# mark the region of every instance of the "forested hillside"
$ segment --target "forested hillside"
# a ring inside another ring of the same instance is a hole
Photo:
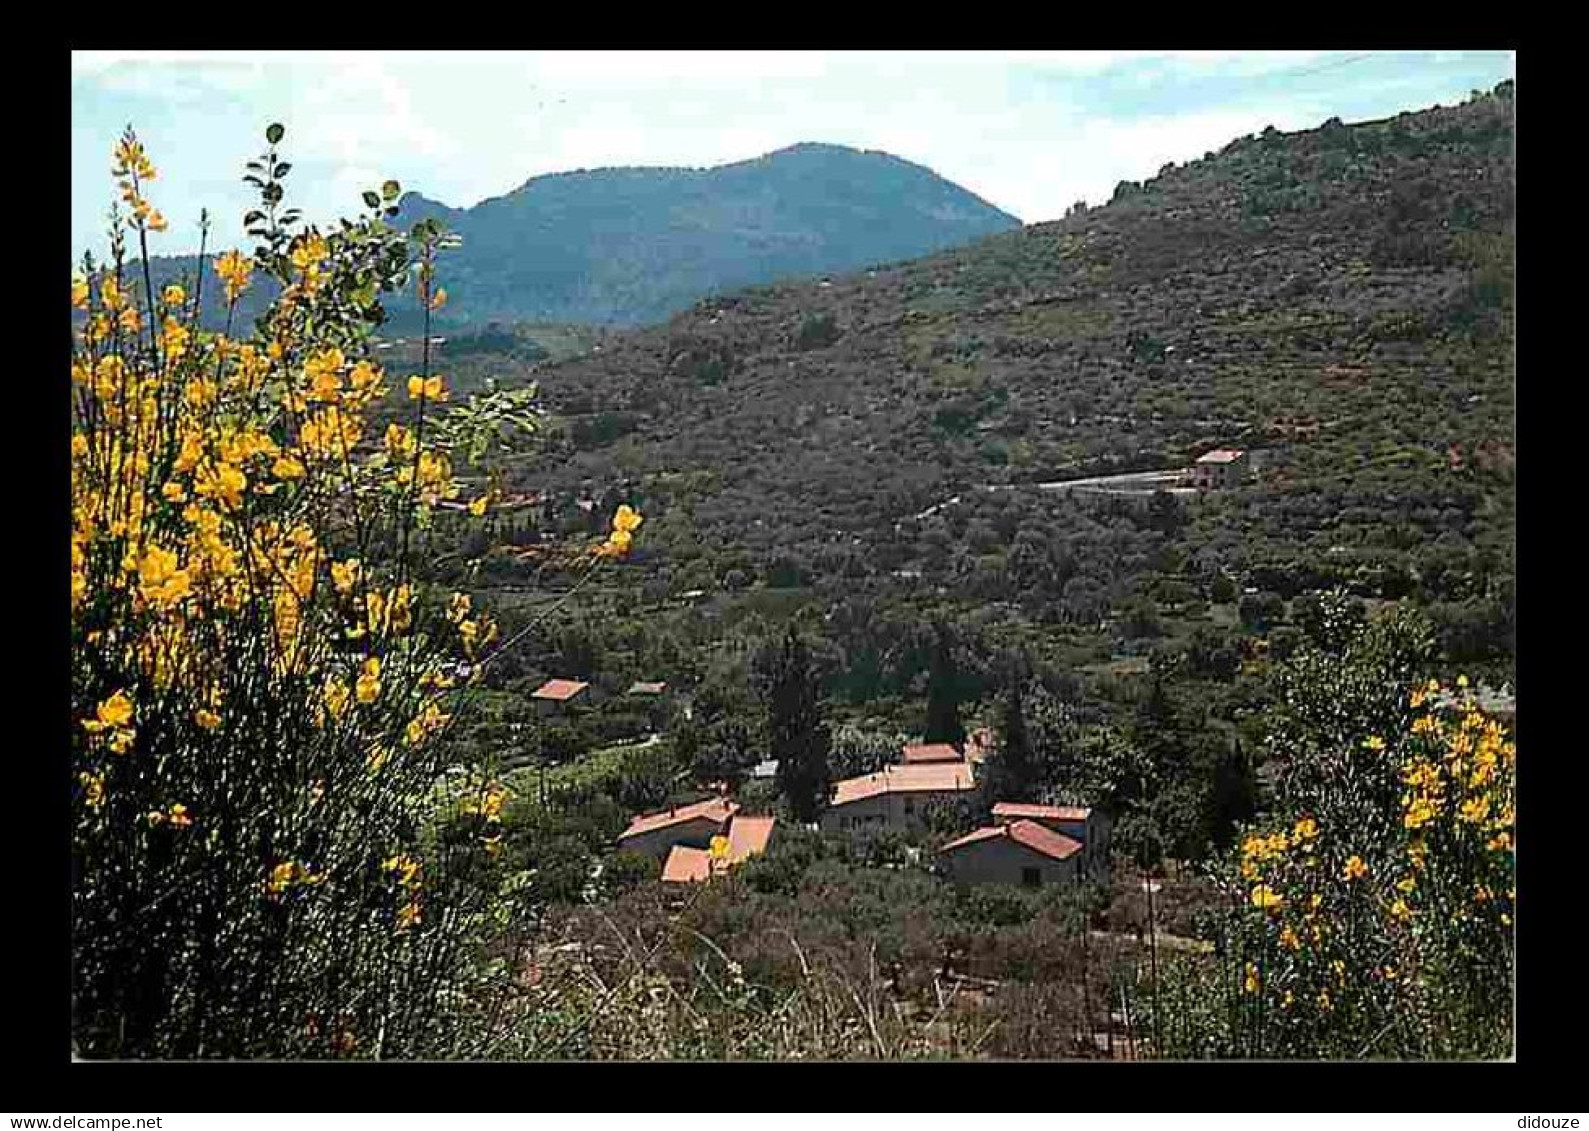
[[[911,263],[816,283],[759,288],[705,303],[662,326],[609,342],[602,352],[538,372],[545,403],[561,417],[565,442],[519,470],[521,487],[576,493],[621,481],[649,515],[646,570],[661,592],[747,581],[830,583],[847,594],[880,596],[900,589],[896,571],[921,574],[911,591],[971,602],[1021,600],[1024,620],[1094,626],[1111,607],[1182,584],[1201,594],[1225,573],[1284,598],[1343,582],[1368,598],[1416,595],[1433,606],[1458,654],[1499,659],[1509,651],[1513,530],[1513,134],[1510,84],[1469,103],[1368,123],[1237,139],[1216,155],[1119,189],[1110,205]],[[1256,451],[1260,471],[1249,485],[1175,506],[1158,520],[1125,503],[981,488],[1183,464],[1221,443]],[[479,352],[459,374],[524,372],[506,359]]]

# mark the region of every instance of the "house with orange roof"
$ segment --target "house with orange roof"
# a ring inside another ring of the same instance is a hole
[[[820,818],[823,832],[839,833],[868,828],[889,828],[901,830],[920,828],[926,807],[935,801],[951,800],[976,789],[971,767],[964,760],[903,763],[889,766],[875,773],[838,781],[832,799]]]
[[[577,704],[583,705],[591,700],[589,692],[591,685],[586,681],[558,678],[547,680],[530,695],[539,713],[543,715],[568,711]]]
[[[1111,823],[1106,813],[1099,809],[1082,806],[1062,806],[1013,802],[999,802],[992,807],[992,817],[995,825],[1009,825],[1019,821],[1031,821],[1080,842],[1084,848],[1082,867],[1085,872],[1101,879],[1107,879],[1110,854]]]
[[[663,867],[661,880],[671,883],[704,882],[742,863],[752,856],[766,851],[775,827],[775,818],[771,816],[752,816],[735,813],[729,820],[726,835],[722,835],[715,855],[710,844],[706,850],[683,844],[676,844],[669,853]]]
[[[703,850],[709,848],[712,838],[726,833],[730,820],[739,808],[738,804],[722,796],[716,796],[699,802],[635,817],[617,839],[620,848],[665,860],[676,846],[680,845]]]
[[[1033,820],[1018,819],[978,829],[945,845],[938,851],[951,879],[958,884],[1005,883],[1031,887],[1076,882],[1084,876],[1084,844]]]

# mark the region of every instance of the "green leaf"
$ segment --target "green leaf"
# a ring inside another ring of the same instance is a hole
[[[280,142],[284,135],[284,127],[279,123],[273,123],[267,127],[265,136],[269,144],[274,145]]]
[[[383,199],[390,202],[397,200],[401,192],[400,184],[395,180],[387,180],[383,185],[381,191]]]
[[[282,162],[275,165],[274,176],[278,178],[284,178],[292,167],[290,163]]]
[[[372,209],[380,207],[380,198],[374,191],[364,191],[362,194],[362,199],[366,206]]]

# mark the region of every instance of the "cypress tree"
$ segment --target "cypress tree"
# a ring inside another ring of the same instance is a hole
[[[832,781],[829,761],[830,733],[821,719],[818,684],[808,647],[791,626],[772,664],[767,687],[768,705],[768,731],[772,755],[778,762],[776,785],[786,798],[797,821],[814,822],[831,797]]]
[[[1035,800],[1039,783],[1039,767],[1025,719],[1022,675],[1017,671],[1011,676],[1002,706],[1002,715],[998,731],[998,746],[987,767],[986,790],[990,804],[1002,801],[1028,802]]]
[[[961,748],[966,736],[959,714],[959,679],[953,655],[953,641],[949,628],[941,622],[937,627],[930,661],[927,714],[924,736],[924,743],[948,743]]]

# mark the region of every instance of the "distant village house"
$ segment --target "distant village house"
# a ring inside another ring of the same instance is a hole
[[[682,846],[706,850],[714,836],[725,835],[730,821],[739,808],[737,803],[722,797],[715,797],[703,801],[636,817],[617,839],[620,848],[665,860],[676,846]]]
[[[1020,821],[1032,821],[1079,842],[1084,847],[1080,866],[1084,872],[1101,880],[1107,880],[1110,854],[1111,823],[1106,814],[1096,808],[1005,802],[993,805],[992,816],[996,825],[1008,826]]]
[[[976,789],[969,763],[957,760],[917,762],[889,766],[876,773],[838,781],[832,800],[820,819],[823,832],[838,833],[872,828],[901,830],[920,829],[927,806],[936,801],[953,799]]]
[[[1034,821],[1021,819],[982,828],[950,842],[939,850],[951,880],[960,884],[998,883],[1037,887],[1057,883],[1073,883],[1084,877],[1084,846],[1080,841]]]
[[[589,696],[585,694],[590,686],[588,682],[558,678],[549,680],[532,692],[531,697],[536,703],[538,711],[543,715],[564,712],[570,709],[583,695],[585,703],[589,701]]]
[[[724,838],[721,853],[714,855],[710,843],[705,849],[683,844],[674,845],[664,864],[661,877],[664,882],[673,883],[704,882],[735,867],[751,857],[766,851],[774,831],[775,818],[771,816],[749,816],[736,813],[730,818]]]
[[[1245,479],[1248,469],[1247,453],[1243,450],[1230,448],[1219,448],[1208,452],[1198,458],[1193,467],[1191,480],[1194,487],[1205,489],[1235,486]]]

